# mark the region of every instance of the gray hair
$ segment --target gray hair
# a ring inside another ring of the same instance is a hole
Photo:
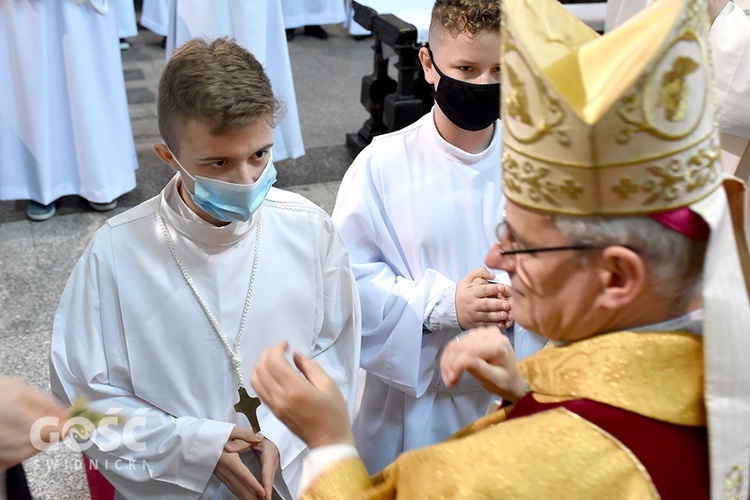
[[[653,277],[660,294],[680,305],[685,305],[700,291],[706,243],[692,240],[681,234],[664,226],[647,216],[599,216],[585,217],[565,215],[556,215],[553,220],[560,232],[574,244],[589,244],[599,246],[619,245],[628,247],[638,252],[643,258],[649,274]]]

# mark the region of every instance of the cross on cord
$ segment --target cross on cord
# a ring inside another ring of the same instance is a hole
[[[261,405],[261,400],[257,397],[250,397],[247,392],[244,386],[238,389],[240,399],[238,403],[234,405],[234,408],[237,413],[243,413],[248,419],[254,432],[260,432],[260,425],[256,413],[257,408]]]

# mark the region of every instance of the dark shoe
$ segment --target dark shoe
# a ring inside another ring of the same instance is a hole
[[[53,202],[47,205],[42,204],[34,201],[29,201],[26,213],[29,219],[36,221],[43,221],[49,219],[55,215],[56,211],[55,203]]]
[[[119,45],[121,50],[126,50],[130,48],[131,46],[131,44],[125,39],[124,38],[120,38],[119,41]]]
[[[354,35],[353,38],[356,41],[360,41],[365,40],[371,37],[371,34],[364,34],[360,35]]]
[[[328,36],[327,32],[319,25],[310,25],[304,27],[304,35],[314,37],[323,40],[327,40]]]
[[[286,37],[287,41],[290,41],[294,39],[295,35],[295,28],[285,29],[286,33]]]
[[[100,203],[89,201],[88,202],[91,208],[97,211],[102,212],[111,210],[117,207],[117,200],[114,200],[108,203]]]

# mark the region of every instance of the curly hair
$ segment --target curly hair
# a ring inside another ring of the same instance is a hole
[[[436,0],[432,10],[430,29],[430,39],[440,29],[445,30],[453,34],[467,32],[473,35],[482,30],[500,31],[500,0]]]
[[[212,134],[219,135],[232,128],[248,125],[259,119],[266,119],[273,126],[281,111],[280,104],[274,96],[270,81],[261,64],[251,53],[231,39],[224,37],[211,42],[198,38],[191,39],[176,51],[166,65],[159,83],[157,105],[157,114],[159,130],[163,140],[176,152],[179,146],[180,124],[189,119],[199,120],[207,123]]]

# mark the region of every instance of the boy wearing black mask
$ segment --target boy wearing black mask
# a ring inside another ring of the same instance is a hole
[[[401,452],[439,442],[484,413],[493,398],[470,376],[449,390],[441,381],[438,361],[445,345],[466,329],[484,325],[512,326],[508,286],[490,281],[508,282],[504,272],[495,275],[480,265],[495,239],[494,230],[506,203],[500,188],[501,173],[499,168],[501,149],[499,113],[500,81],[500,9],[498,0],[437,0],[432,11],[429,46],[419,51],[427,82],[435,87],[436,103],[431,112],[403,130],[378,137],[358,155],[342,181],[333,215],[347,245],[362,301],[363,319],[361,366],[367,371],[360,408],[354,423],[355,444],[370,473],[378,472]],[[536,351],[545,340],[514,325],[507,333],[513,336],[519,359]]]

